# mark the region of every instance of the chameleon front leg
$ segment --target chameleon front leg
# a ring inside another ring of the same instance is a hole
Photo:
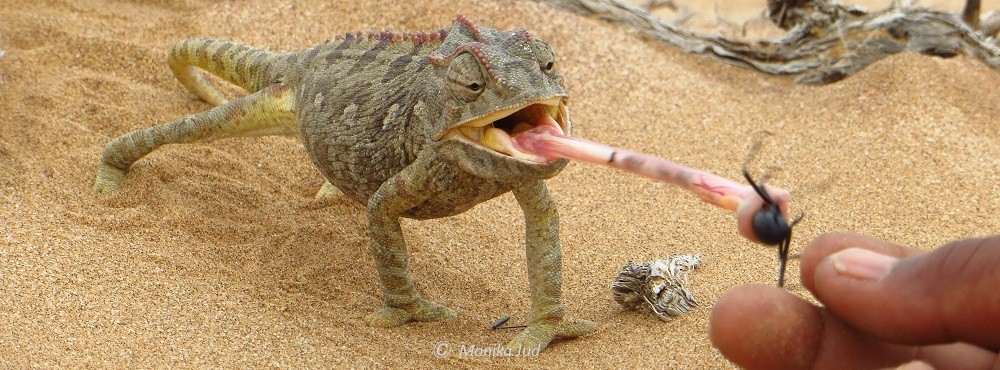
[[[526,225],[526,247],[527,265],[531,299],[530,318],[526,328],[507,345],[511,350],[518,352],[544,349],[555,337],[574,338],[593,331],[596,327],[592,322],[584,320],[564,318],[565,308],[561,300],[561,254],[559,242],[559,218],[554,200],[548,192],[543,181],[539,180],[513,190],[514,195],[524,213]]]
[[[372,244],[372,253],[376,262],[380,285],[386,307],[365,317],[365,321],[370,325],[378,327],[393,327],[412,321],[428,322],[455,318],[455,312],[445,306],[423,299],[417,291],[409,275],[407,251],[399,220],[403,212],[421,203],[430,196],[432,189],[428,184],[428,171],[424,165],[428,162],[421,157],[401,172],[384,183],[370,199],[368,205],[368,214]]]

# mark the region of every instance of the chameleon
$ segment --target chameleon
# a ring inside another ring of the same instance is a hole
[[[526,260],[531,303],[526,327],[506,345],[512,351],[541,351],[557,338],[575,338],[596,330],[592,321],[567,317],[561,295],[561,257],[557,206],[544,181],[558,174],[568,164],[566,159],[546,159],[520,151],[512,143],[512,137],[541,125],[569,136],[572,130],[567,89],[549,44],[521,28],[509,32],[480,26],[457,14],[449,28],[430,32],[395,33],[390,31],[351,32],[305,50],[281,53],[216,39],[184,39],[168,52],[169,67],[184,87],[214,107],[158,126],[128,132],[108,142],[100,155],[94,188],[99,194],[118,191],[131,164],[163,145],[181,143],[205,143],[224,138],[274,135],[299,136],[317,170],[327,179],[319,193],[338,193],[366,206],[368,229],[384,306],[363,318],[370,326],[388,328],[411,322],[433,322],[457,317],[455,311],[422,297],[410,276],[406,245],[400,224],[401,217],[421,220],[452,216],[511,191],[524,215]],[[203,70],[245,89],[248,94],[230,101],[204,77]]]

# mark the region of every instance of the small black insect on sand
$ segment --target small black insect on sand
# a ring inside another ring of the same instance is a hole
[[[780,263],[777,283],[778,287],[783,287],[784,277],[789,252],[792,233],[792,228],[805,216],[801,212],[790,224],[781,212],[778,206],[766,191],[762,183],[759,184],[752,179],[745,167],[743,173],[744,177],[765,203],[763,207],[754,214],[752,222],[753,234],[762,243],[768,245],[776,245],[778,249],[778,255]]]

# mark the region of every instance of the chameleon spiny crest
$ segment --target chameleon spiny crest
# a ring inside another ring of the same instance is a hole
[[[522,152],[512,144],[512,137],[543,124],[569,136],[572,126],[567,106],[569,98],[548,44],[521,28],[512,32],[480,27],[459,14],[449,29],[430,33],[356,32],[299,52],[275,53],[226,41],[203,39],[185,39],[172,48],[167,59],[171,68],[184,87],[216,107],[157,126],[127,133],[107,143],[98,163],[95,191],[105,193],[118,191],[131,164],[165,144],[207,142],[228,137],[278,135],[299,135],[314,164],[328,181],[323,189],[337,188],[344,196],[367,206],[372,255],[376,262],[385,307],[365,317],[366,322],[377,327],[392,327],[411,321],[438,321],[456,316],[452,310],[423,298],[410,278],[406,249],[399,218],[427,219],[454,215],[502,194],[512,191],[525,216],[528,278],[532,301],[527,327],[507,345],[513,350],[543,348],[556,337],[574,338],[594,330],[592,322],[565,317],[561,296],[561,262],[556,205],[542,181],[558,174],[567,163]],[[202,77],[200,68],[246,89],[248,95],[229,101]]]

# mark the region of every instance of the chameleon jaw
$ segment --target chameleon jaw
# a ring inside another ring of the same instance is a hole
[[[453,127],[445,132],[441,139],[456,139],[500,156],[534,164],[550,164],[549,158],[524,152],[517,148],[512,138],[523,132],[542,126],[546,126],[546,130],[558,135],[565,136],[568,129],[568,111],[563,97],[555,97],[511,108],[499,110],[485,116],[471,120]]]

